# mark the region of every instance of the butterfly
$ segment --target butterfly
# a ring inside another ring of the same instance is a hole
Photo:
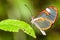
[[[48,7],[42,11],[36,16],[32,17],[31,23],[32,23],[40,30],[43,35],[46,35],[45,31],[43,31],[49,29],[52,25],[52,23],[53,25],[56,20],[58,15],[58,9],[54,6],[50,6]]]

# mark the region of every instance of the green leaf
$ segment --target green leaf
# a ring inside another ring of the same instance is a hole
[[[22,21],[20,25],[21,25],[20,29],[21,29],[26,33],[34,37],[35,39],[36,37],[34,31],[29,24],[26,23]]]
[[[21,29],[23,31],[27,34],[35,38],[36,38],[34,30],[32,29],[30,25],[22,21],[13,19],[7,19],[0,22],[0,29],[6,31],[13,32],[17,32]]]
[[[0,22],[0,29],[4,30],[5,31],[14,32],[18,32],[19,28],[20,21],[11,19],[12,20],[8,19],[6,20],[4,20]]]

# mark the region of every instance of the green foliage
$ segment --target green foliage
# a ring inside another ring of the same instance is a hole
[[[4,4],[3,5],[2,0],[0,0],[0,20],[6,19],[7,17],[7,16]]]
[[[29,23],[30,23],[31,19],[32,16],[35,15],[36,12],[33,6],[33,2],[32,4],[31,0],[13,0],[9,1],[7,0],[8,4],[5,4],[10,8],[7,8],[7,10],[8,14],[7,12],[8,18],[17,19],[23,20]],[[9,7],[9,5],[10,5],[10,6]],[[13,15],[14,15],[14,16],[13,17]]]
[[[46,38],[48,39],[46,40],[60,40],[60,33],[55,31],[49,31],[49,33],[48,33]]]
[[[36,38],[34,31],[29,24],[26,23],[22,21],[11,19],[7,19],[0,22],[0,29],[5,31],[14,32],[19,32],[20,28],[22,30],[27,34],[28,34],[33,37]]]

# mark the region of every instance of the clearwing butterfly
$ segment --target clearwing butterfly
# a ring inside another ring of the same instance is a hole
[[[58,10],[55,6],[51,6],[45,9],[41,12],[40,11],[39,15],[32,17],[32,21],[31,22],[41,31],[43,35],[47,35],[46,34],[44,30],[46,30],[50,28],[55,21],[57,17]]]

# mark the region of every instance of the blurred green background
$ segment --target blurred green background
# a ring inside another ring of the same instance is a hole
[[[7,18],[12,19],[17,19],[22,20],[30,24],[31,24],[30,21],[31,21],[31,17],[37,14],[44,9],[49,6],[56,6],[58,9],[58,17],[55,23],[54,22],[54,26],[53,24],[52,27],[50,29],[46,30],[47,36],[43,36],[38,29],[34,26],[33,29],[35,30],[37,38],[35,39],[26,34],[22,31],[21,31],[17,33],[7,32],[0,30],[0,40],[60,40],[60,23],[59,25],[60,21],[59,22],[60,18],[60,13],[59,15],[60,11],[60,2],[59,4],[60,0],[0,0],[0,21],[5,19],[9,19]]]

